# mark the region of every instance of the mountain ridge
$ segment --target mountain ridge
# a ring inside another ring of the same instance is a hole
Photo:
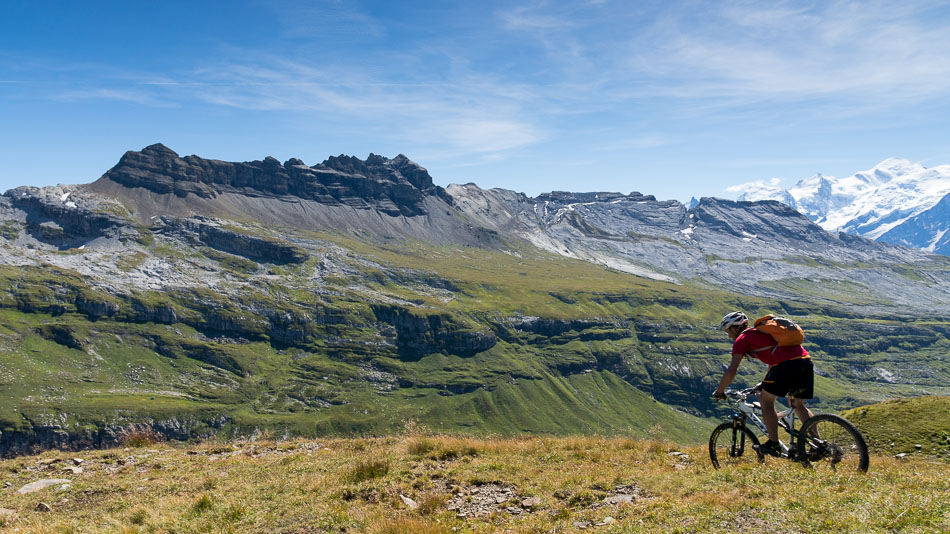
[[[436,186],[426,170],[403,155],[390,159],[372,154],[365,160],[343,155],[330,157],[322,163],[309,167],[295,157],[282,164],[272,157],[250,162],[234,163],[205,159],[194,155],[182,157],[158,142],[139,151],[127,151],[118,164],[104,174],[100,181],[108,180],[129,187],[143,187],[157,193],[173,193],[178,196],[192,194],[206,198],[218,191],[239,192],[246,195],[263,194],[273,196],[290,195],[329,204],[345,204],[360,208],[373,207],[388,214],[411,216],[427,213],[422,201],[424,196],[436,196],[447,202],[451,201],[440,186]]]
[[[815,295],[837,284],[858,282],[883,298],[869,308],[949,309],[950,279],[938,259],[921,252],[826,232],[799,212],[775,201],[740,202],[704,197],[690,209],[674,200],[658,201],[651,194],[603,192],[580,193],[557,191],[531,197],[505,189],[482,190],[476,184],[436,186],[424,168],[401,155],[391,159],[371,154],[365,161],[349,156],[332,157],[310,168],[293,158],[283,165],[273,158],[242,163],[231,163],[191,156],[182,158],[162,144],[154,144],[140,152],[128,151],[116,165],[92,184],[59,188],[18,188],[4,194],[14,208],[23,207],[29,235],[64,249],[94,245],[94,238],[141,233],[136,224],[164,231],[191,227],[194,243],[212,243],[230,254],[236,249],[225,241],[251,243],[211,219],[257,221],[274,228],[323,229],[354,234],[367,233],[378,239],[419,239],[427,242],[504,250],[512,239],[526,242],[547,251],[645,277],[680,284],[707,284],[761,297],[794,299],[802,283],[815,286]],[[925,288],[914,279],[895,278],[877,268],[862,268],[866,265],[922,266],[933,285]],[[304,256],[286,247],[280,249],[288,258]],[[256,249],[267,249],[267,243],[259,240]],[[801,280],[789,286],[780,280]],[[192,220],[183,226],[176,219]]]

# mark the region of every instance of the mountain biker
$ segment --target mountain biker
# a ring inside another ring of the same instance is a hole
[[[740,311],[735,311],[723,317],[718,329],[725,331],[734,342],[732,352],[732,360],[713,396],[718,400],[725,399],[724,391],[735,378],[739,364],[744,356],[753,356],[770,366],[760,386],[759,402],[762,410],[762,418],[768,432],[768,440],[759,447],[760,452],[778,457],[782,453],[778,438],[778,418],[774,403],[778,397],[793,396],[792,406],[803,423],[814,414],[804,404],[803,399],[811,399],[813,395],[813,365],[807,351],[801,346],[778,346],[774,338],[768,334],[749,327],[747,315]]]

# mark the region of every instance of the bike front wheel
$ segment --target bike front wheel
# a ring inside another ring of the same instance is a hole
[[[710,436],[709,445],[709,453],[713,466],[718,469],[725,466],[753,465],[763,461],[764,457],[758,450],[759,442],[754,433],[745,426],[736,424],[732,422],[725,422],[716,427]]]
[[[849,473],[866,472],[869,466],[869,456],[867,446],[862,435],[853,424],[839,416],[831,414],[821,414],[809,418],[802,426],[800,431],[801,435],[797,449],[797,456],[805,466],[826,467],[840,473]]]

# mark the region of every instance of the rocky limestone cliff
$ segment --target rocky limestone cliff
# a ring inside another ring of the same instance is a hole
[[[145,436],[154,440],[173,440],[206,439],[214,435],[228,423],[227,417],[214,416],[205,421],[190,419],[181,420],[173,418],[168,420],[106,425],[98,428],[67,428],[60,425],[44,426],[40,425],[34,426],[27,430],[0,430],[0,458],[6,458],[37,453],[42,450],[53,449],[78,451],[93,448],[104,448],[120,446],[131,436]]]
[[[272,156],[260,161],[236,163],[205,159],[194,155],[182,157],[162,144],[153,144],[138,152],[129,151],[99,180],[109,180],[130,188],[141,187],[160,194],[189,195],[210,198],[223,191],[236,192],[249,196],[283,197],[290,196],[317,201],[329,205],[342,205],[377,210],[388,215],[413,217],[427,214],[424,197],[435,196],[447,202],[451,200],[441,187],[434,185],[426,170],[402,155],[392,159],[372,154],[365,160],[343,155],[329,158],[323,163],[309,167],[298,159],[291,159],[282,164]]]
[[[57,186],[44,188],[20,187],[7,191],[0,201],[0,216],[5,220],[21,224],[30,236],[42,242],[62,249],[76,247],[98,238],[114,238],[127,239],[135,237],[137,233],[131,225],[126,210],[117,202],[105,200],[92,200],[78,192],[75,186]]]
[[[203,217],[187,218],[163,218],[159,230],[166,234],[176,236],[191,243],[203,245],[229,253],[245,257],[253,261],[280,265],[304,263],[310,256],[304,249],[273,238],[263,238],[224,227],[215,220]]]

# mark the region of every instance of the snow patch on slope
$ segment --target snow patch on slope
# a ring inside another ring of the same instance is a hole
[[[937,232],[934,238],[925,249],[931,252],[935,252],[938,243],[943,239],[944,236],[948,231],[947,227]]]

